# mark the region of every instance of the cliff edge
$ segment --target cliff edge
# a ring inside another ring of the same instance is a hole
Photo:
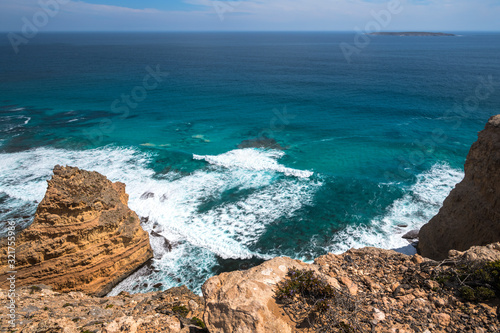
[[[450,250],[464,251],[475,245],[480,246],[500,241],[500,114],[490,118],[484,130],[479,133],[477,141],[472,145],[465,164],[465,178],[451,192],[444,202],[438,214],[422,227],[419,233],[418,251],[422,256],[438,260],[446,258]]]
[[[138,216],[127,206],[128,196],[125,192],[125,184],[119,182],[113,183],[99,173],[86,171],[73,167],[55,166],[52,179],[48,181],[48,188],[44,198],[38,207],[32,225],[15,236],[16,286],[39,284],[51,285],[55,291],[79,291],[98,296],[107,294],[112,288],[153,256],[148,234],[141,228]],[[0,288],[8,288],[7,273],[13,269],[7,264],[7,237],[0,241],[3,253],[0,259]]]

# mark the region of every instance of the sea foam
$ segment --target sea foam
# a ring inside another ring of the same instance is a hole
[[[197,155],[193,155],[193,158],[199,160],[204,160],[211,164],[228,168],[238,168],[257,171],[261,171],[263,170],[280,172],[288,176],[293,176],[303,178],[307,178],[312,176],[314,172],[294,169],[286,167],[276,161],[285,155],[284,151],[270,150],[265,151],[251,148],[246,148],[244,149],[236,149],[223,154],[214,156],[208,155],[203,156]]]
[[[1,154],[0,173],[0,191],[10,199],[3,202],[7,211],[19,209],[22,205],[28,205],[33,212],[38,202],[43,198],[46,188],[46,180],[50,179],[55,164],[76,166],[83,169],[98,171],[113,181],[120,181],[126,184],[126,190],[129,195],[129,205],[139,216],[144,217],[143,229],[164,237],[173,245],[171,252],[161,240],[152,236],[152,244],[155,255],[154,267],[158,275],[149,275],[146,280],[162,281],[165,287],[186,284],[199,291],[199,282],[209,277],[217,263],[217,258],[228,259],[270,258],[269,254],[256,252],[252,247],[266,230],[266,226],[282,218],[290,217],[306,205],[312,205],[314,194],[320,183],[296,175],[300,170],[289,169],[277,163],[276,159],[284,153],[246,149],[242,156],[234,151],[210,158],[216,161],[224,161],[224,165],[213,164],[190,173],[181,175],[175,172],[164,175],[156,174],[151,168],[155,155],[131,148],[106,147],[98,149],[79,151],[49,148],[39,148],[22,152]],[[116,290],[130,290],[143,280],[136,276],[125,281]],[[226,156],[240,156],[237,163],[230,164]],[[251,160],[253,167],[241,167],[242,160]],[[233,200],[220,200],[226,193],[231,193]]]
[[[419,228],[437,214],[444,200],[457,183],[462,180],[464,173],[460,170],[454,169],[446,164],[438,163],[429,170],[417,176],[417,182],[406,190],[406,194],[392,203],[387,209],[385,214],[374,219],[367,225],[348,226],[343,230],[337,233],[333,237],[329,251],[336,253],[341,253],[353,248],[358,248],[370,246],[388,249],[394,249],[408,252],[408,242],[401,237],[408,231]]]

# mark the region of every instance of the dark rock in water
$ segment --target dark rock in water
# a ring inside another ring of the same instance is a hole
[[[263,137],[258,137],[260,138],[251,139],[242,141],[238,146],[239,149],[248,148],[263,148],[270,149],[285,150],[286,148],[280,145],[275,139],[271,138]]]
[[[168,194],[163,194],[160,198],[160,202],[164,202],[164,201],[168,200],[169,196]]]
[[[145,199],[154,198],[155,194],[151,192],[146,192],[142,194],[140,198],[140,199],[145,200]]]
[[[149,222],[149,218],[148,216],[146,217],[140,217],[140,220],[141,224],[144,224]]]
[[[406,224],[400,224],[398,225],[397,226],[397,227],[402,228],[406,228],[409,226]]]
[[[153,284],[153,288],[157,288],[157,289],[161,287],[162,287],[162,283],[158,283],[154,285]]]
[[[417,228],[416,230],[412,230],[403,235],[402,238],[409,240],[417,239],[419,236],[419,231]]]
[[[163,246],[169,253],[172,249],[172,245],[165,237],[153,230],[152,232],[151,230],[151,236],[161,238],[165,241],[164,242]]]

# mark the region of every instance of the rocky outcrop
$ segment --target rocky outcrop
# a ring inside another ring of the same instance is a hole
[[[119,182],[113,183],[97,172],[90,172],[71,167],[55,166],[52,179],[48,181],[48,187],[45,197],[39,205],[32,225],[16,235],[15,253],[16,259],[16,286],[39,284],[51,285],[55,291],[69,291],[76,290],[95,295],[103,295],[153,256],[148,235],[141,227],[138,216],[127,206],[128,196],[125,192],[125,184]],[[6,277],[7,272],[13,270],[7,265],[6,244],[0,246],[3,252],[0,261],[0,288],[8,288]]]
[[[205,299],[206,312],[204,318],[210,333],[230,333],[244,332],[261,333],[274,332],[279,333],[294,332],[296,324],[276,302],[275,295],[277,283],[283,280],[287,274],[289,269],[312,269],[335,287],[340,288],[339,283],[336,279],[323,274],[318,270],[319,266],[307,264],[301,261],[283,257],[277,257],[249,270],[224,273],[213,277],[206,281],[202,288],[203,295]]]
[[[496,244],[486,247],[478,247],[463,253],[456,253],[456,257],[443,264],[417,255],[409,256],[389,250],[366,248],[348,251],[340,255],[329,254],[317,258],[313,265],[286,258],[275,258],[249,270],[221,274],[208,280],[202,288],[206,303],[205,323],[211,333],[256,332],[302,332],[323,331],[317,326],[308,326],[310,316],[304,315],[307,304],[296,306],[299,302],[296,295],[288,305],[277,301],[275,292],[280,281],[288,280],[287,271],[291,268],[311,270],[334,288],[341,299],[331,310],[332,318],[325,320],[329,324],[322,328],[329,332],[433,332],[437,333],[454,332],[498,332],[500,327],[497,315],[497,298],[491,302],[468,302],[462,299],[456,289],[449,287],[451,281],[439,282],[450,275],[450,271],[462,266],[465,259],[483,259],[500,257],[500,246]],[[310,308],[314,308],[314,304],[309,304]]]
[[[292,332],[293,324],[274,300],[274,292],[277,282],[281,281],[287,273],[289,268],[306,268],[308,265],[300,261],[282,257],[278,257],[245,271],[237,271],[218,275],[207,280],[203,286],[202,290],[206,303],[205,323],[211,333],[248,332],[261,333],[268,332],[285,333]]]
[[[484,246],[473,246],[468,250],[464,252],[455,250],[450,250],[448,259],[455,261],[462,262],[491,262],[500,260],[500,243],[498,242]]]
[[[98,298],[79,292],[60,293],[42,285],[21,287],[16,291],[17,327],[21,332],[98,332],[102,333],[123,332],[137,333],[148,332],[183,333],[204,332],[205,323],[211,333],[301,332],[311,333],[316,327],[303,326],[304,320],[303,311],[297,311],[298,298],[293,299],[291,305],[282,304],[275,295],[278,284],[290,278],[287,274],[289,268],[311,270],[336,289],[336,294],[344,297],[344,302],[337,302],[331,310],[335,316],[326,328],[328,332],[431,332],[435,333],[458,332],[499,332],[498,308],[499,298],[471,302],[463,299],[458,289],[466,285],[474,286],[477,282],[471,276],[454,284],[452,279],[468,263],[474,267],[478,261],[500,258],[500,243],[474,248],[464,252],[454,252],[454,257],[440,263],[417,255],[409,256],[394,251],[369,248],[348,251],[340,255],[328,254],[317,258],[313,265],[286,258],[275,258],[249,270],[223,273],[208,280],[203,287],[204,300],[184,287],[143,294],[122,293],[118,296]],[[0,303],[7,304],[9,300],[8,292],[0,290]]]
[[[455,187],[447,198],[438,214],[420,229],[418,249],[423,256],[439,260],[447,257],[449,251],[453,249],[460,251],[466,250],[475,245],[480,246],[500,241],[500,114],[491,118],[483,131],[479,133],[478,140],[472,145],[465,164],[465,176],[462,182]]]

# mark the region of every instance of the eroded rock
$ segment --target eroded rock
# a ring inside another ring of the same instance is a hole
[[[16,286],[44,284],[52,286],[54,290],[61,291],[77,290],[96,295],[103,295],[153,256],[148,234],[141,228],[138,216],[127,207],[128,196],[125,192],[125,184],[119,182],[113,183],[99,173],[86,171],[71,167],[55,166],[52,179],[48,181],[48,187],[44,198],[37,209],[34,221],[28,228],[16,235]],[[8,239],[2,239],[0,248],[3,252],[0,261],[0,288],[7,288],[6,274],[9,270],[5,243]]]

